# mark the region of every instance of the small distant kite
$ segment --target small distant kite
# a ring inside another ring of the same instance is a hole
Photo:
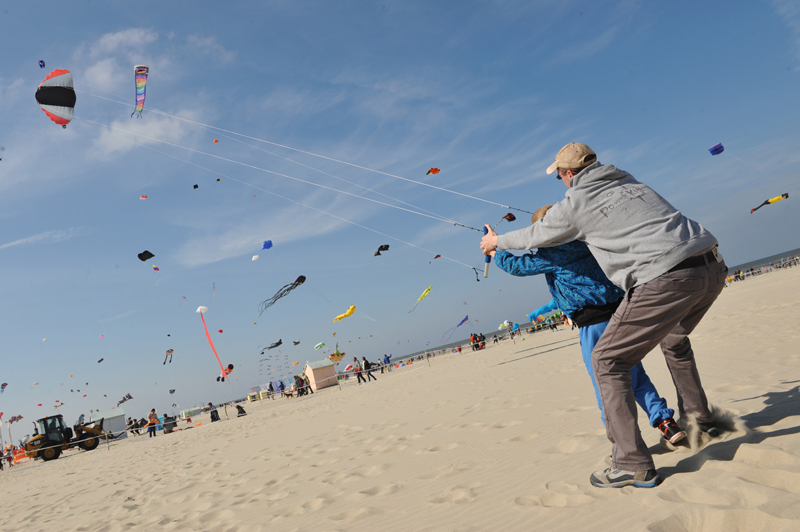
[[[73,83],[73,79],[70,71],[62,69],[55,69],[41,82],[35,94],[36,100],[42,109],[52,121],[66,129],[67,124],[73,119],[76,99]]]
[[[295,346],[300,344],[300,341],[293,341],[293,343]]]
[[[170,395],[174,394],[176,390],[174,389],[170,389],[169,392]]]
[[[430,168],[426,174],[427,175],[434,174],[434,175],[439,173],[440,171],[440,169],[435,167],[431,168]]]
[[[264,250],[269,249],[273,247],[273,244],[271,240],[268,240],[263,242],[262,247],[261,249]]]
[[[171,349],[166,350],[165,360],[164,361],[162,365],[166,365],[167,361],[168,357],[169,359],[169,363],[173,362],[172,361],[172,357],[174,352],[174,350],[170,348]]]
[[[259,255],[255,255],[252,257],[252,261],[257,261],[259,259]]]
[[[789,195],[788,192],[777,197],[769,199],[765,201],[760,205],[757,207],[753,209],[751,209],[751,214],[762,207],[766,205],[773,204],[784,199],[788,199]]]
[[[431,284],[429,287],[425,289],[412,308],[409,312],[409,313],[413,311],[415,309],[419,302],[420,302],[428,295],[432,288]]]
[[[129,393],[125,395],[124,395],[121,400],[118,401],[117,406],[118,408],[121,404],[133,399],[133,397]]]
[[[44,60],[40,60],[38,63],[40,67],[41,68],[45,68],[45,62]]]
[[[262,350],[262,355],[264,352],[264,351],[273,349],[282,345],[282,339],[279,339],[278,341],[266,347]]]
[[[260,316],[280,299],[284,297],[289,293],[304,283],[307,277],[301,275],[294,282],[284,286],[270,298],[263,301],[259,306]]]
[[[100,363],[104,361],[104,358],[102,358],[98,360],[98,363]]]
[[[300,363],[296,361],[297,362],[293,362],[292,365],[292,366],[296,366]]]
[[[217,143],[219,142],[218,139],[214,139],[213,142],[213,143]]]
[[[199,185],[195,184],[194,186],[193,184],[193,189],[198,189],[199,187]]]
[[[376,252],[375,251],[374,256],[381,256],[381,252],[384,251],[388,251],[390,246],[388,245],[380,245]]]
[[[218,333],[223,333],[223,331],[224,330],[220,329],[219,328]]]
[[[148,196],[146,195],[140,195],[140,200],[147,200],[148,198]]]
[[[136,103],[134,112],[131,115],[131,119],[135,114],[139,114],[137,118],[141,118],[141,114],[143,110],[146,94],[146,86],[149,69],[148,65],[134,65],[136,95],[135,100]]]
[[[46,342],[49,340],[47,338],[42,338],[44,339],[41,341]]]
[[[464,319],[460,321],[458,325],[447,331],[445,333],[441,340],[442,343],[448,342],[452,336],[456,329],[468,321],[469,318],[467,314]]]
[[[355,312],[356,308],[353,304],[347,310],[346,312],[337,316],[333,321],[336,322],[340,321],[345,318],[350,316]]]
[[[156,256],[147,250],[146,250],[137,255],[140,261],[146,261]]]
[[[721,154],[724,150],[724,146],[720,143],[718,143],[707,150],[711,153],[712,157],[713,156]]]
[[[322,342],[316,345],[315,345],[314,349],[316,350],[323,349],[321,348],[325,347],[325,343],[323,342]]]
[[[7,383],[2,383],[0,386],[0,394],[2,394],[7,386],[9,384]]]
[[[158,267],[156,265],[152,265],[153,271],[160,271]]]

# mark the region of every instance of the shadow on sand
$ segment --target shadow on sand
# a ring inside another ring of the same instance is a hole
[[[750,432],[729,440],[710,443],[695,454],[687,457],[678,462],[675,466],[659,468],[659,475],[665,478],[676,474],[696,472],[709,460],[722,461],[731,461],[742,444],[758,444],[770,438],[800,434],[800,426],[766,431],[759,430],[763,427],[771,426],[787,417],[796,416],[800,413],[800,386],[796,386],[788,390],[777,392],[769,392],[763,395],[739,400],[744,401],[763,397],[765,406],[762,410],[745,415],[740,418]],[[658,444],[650,449],[654,455],[668,452]],[[792,384],[799,381],[787,381],[782,384]]]

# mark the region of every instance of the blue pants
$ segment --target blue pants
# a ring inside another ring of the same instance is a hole
[[[659,395],[655,387],[649,378],[640,362],[630,371],[632,379],[632,385],[635,401],[648,414],[650,426],[656,427],[663,420],[674,416],[674,410],[667,407],[666,400]],[[579,334],[582,354],[584,363],[591,378],[594,388],[598,405],[601,411],[601,420],[604,420],[602,403],[595,375],[592,366],[592,360],[591,355],[592,351],[608,325],[608,321],[579,328]]]

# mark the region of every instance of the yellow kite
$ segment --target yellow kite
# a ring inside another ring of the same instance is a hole
[[[345,313],[338,316],[332,321],[336,322],[340,321],[343,319],[352,315],[356,309],[355,305],[351,305]]]
[[[416,307],[419,302],[421,301],[428,295],[432,288],[431,284],[427,289],[425,289],[412,308],[409,312],[409,313],[413,311]]]

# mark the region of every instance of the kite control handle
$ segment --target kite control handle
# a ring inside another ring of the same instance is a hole
[[[489,267],[491,260],[491,256],[489,255],[485,255],[485,263],[484,274],[484,278],[488,278],[489,268]],[[486,227],[485,226],[483,230],[484,236],[488,234],[488,228]]]

